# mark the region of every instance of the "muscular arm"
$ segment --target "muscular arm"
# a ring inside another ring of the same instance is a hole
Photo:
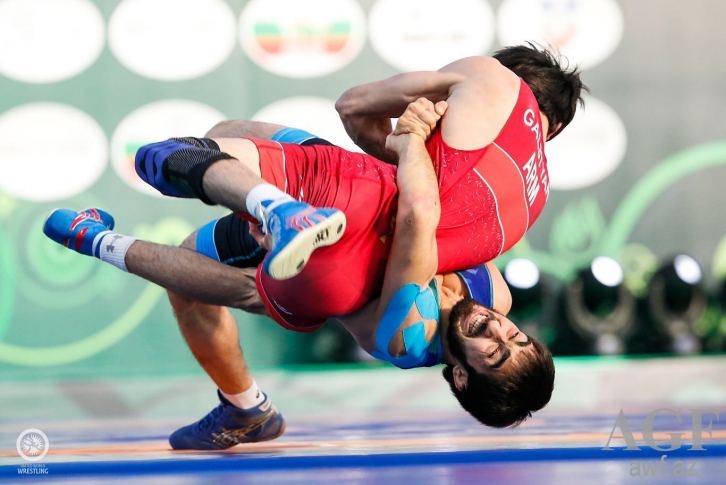
[[[446,100],[449,107],[441,123],[443,138],[452,146],[462,149],[480,148],[493,140],[514,105],[519,90],[519,81],[516,75],[504,67],[494,57],[474,56],[455,61],[437,71],[403,73],[384,80],[356,86],[343,93],[336,103],[336,108],[347,132],[354,142],[364,150],[382,160],[395,163],[396,155],[385,148],[385,140],[391,129],[390,118],[399,116],[410,102],[420,97],[424,97],[434,102]]]
[[[401,286],[408,283],[417,283],[425,287],[435,274],[438,264],[437,247],[435,235],[440,216],[440,205],[437,180],[422,138],[417,135],[398,135],[406,138],[402,147],[396,151],[399,155],[399,166],[396,179],[399,191],[394,236],[385,275],[380,304],[382,308],[388,304],[391,295]]]
[[[386,136],[392,132],[391,118],[399,117],[404,111],[409,103],[421,97],[427,98],[435,103],[448,97],[450,88],[455,84],[463,80],[461,74],[453,72],[431,71],[433,72],[415,72],[399,74],[384,80],[356,86],[344,92],[336,102],[336,109],[348,134],[358,146],[368,153],[382,160],[395,163],[397,154],[385,147]]]
[[[426,98],[434,102],[446,100],[449,107],[446,115],[441,121],[441,129],[444,138],[449,145],[462,149],[478,148],[487,144],[495,137],[516,100],[519,85],[517,77],[493,58],[480,56],[461,59],[443,67],[438,71],[423,71],[398,74],[387,79],[357,86],[345,91],[336,102],[336,109],[347,132],[354,142],[366,152],[384,161],[391,163],[397,163],[397,154],[385,147],[385,140],[392,130],[391,118],[399,117],[410,103],[421,97]],[[215,138],[251,137],[269,139],[285,126],[276,124],[249,120],[229,120],[218,123],[205,136]]]
[[[491,276],[493,300],[492,310],[493,309],[503,315],[507,315],[511,309],[512,303],[512,297],[508,286],[503,276],[493,262],[487,263],[487,267]]]
[[[416,124],[410,124],[410,113],[415,113],[418,106],[434,106],[422,99],[422,104],[414,102],[400,121],[406,126],[388,137],[387,146],[398,154],[399,164],[396,180],[399,192],[394,234],[380,298],[368,309],[373,315],[372,321],[377,322],[374,331],[377,336],[380,326],[393,332],[390,342],[371,342],[377,351],[384,350],[398,356],[408,348],[404,345],[403,330],[410,325],[423,321],[423,331],[429,339],[436,329],[435,321],[427,322],[432,316],[423,317],[415,304],[402,321],[384,323],[384,318],[393,300],[401,297],[399,290],[406,287],[418,292],[426,288],[434,276],[438,265],[436,230],[440,217],[440,204],[437,179],[424,141],[445,108],[443,104],[438,111],[429,110],[428,114],[434,116],[430,124],[420,123],[421,130],[416,130]],[[389,345],[385,350],[378,346]],[[423,114],[421,109],[416,119]],[[396,327],[389,327],[391,323]]]

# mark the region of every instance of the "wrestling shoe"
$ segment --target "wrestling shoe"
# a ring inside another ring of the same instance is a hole
[[[264,231],[271,236],[271,249],[263,262],[263,270],[274,279],[281,280],[292,278],[301,272],[315,248],[333,245],[342,237],[346,227],[346,218],[344,213],[338,209],[326,208],[316,208],[305,203],[292,200],[285,200],[267,205],[258,212],[262,214]]]
[[[242,409],[231,404],[218,390],[218,396],[221,403],[202,419],[192,424],[176,430],[169,438],[169,443],[173,449],[216,450],[226,449],[241,443],[260,442],[274,439],[282,435],[285,430],[285,422],[283,417],[271,403],[269,397],[265,396],[265,400],[258,406],[250,409]]]
[[[46,219],[43,228],[44,234],[54,241],[84,255],[99,257],[99,253],[103,237],[110,233],[114,226],[114,220],[111,214],[99,209],[87,209],[80,211],[59,208],[52,211]]]

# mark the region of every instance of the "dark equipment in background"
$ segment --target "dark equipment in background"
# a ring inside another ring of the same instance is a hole
[[[523,332],[542,341],[546,345],[551,346],[555,337],[551,316],[556,305],[553,291],[558,287],[552,280],[542,273],[532,260],[525,258],[514,258],[504,266],[503,275],[509,287],[512,297],[512,306],[508,316]]]
[[[556,342],[552,351],[560,355],[613,355],[625,353],[625,343],[633,328],[635,320],[636,299],[624,283],[623,269],[617,261],[609,257],[600,256],[593,259],[590,265],[578,271],[574,279],[562,289],[559,299],[559,319],[555,322],[557,330]]]
[[[629,353],[663,353],[692,354],[701,351],[701,343],[699,337],[698,323],[703,317],[708,307],[708,296],[705,289],[703,272],[698,262],[691,255],[679,254],[662,263],[651,278],[646,296],[640,304],[641,325],[630,341]]]

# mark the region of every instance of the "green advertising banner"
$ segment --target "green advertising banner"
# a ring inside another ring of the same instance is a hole
[[[264,120],[304,128],[347,148],[356,149],[339,123],[333,102],[346,88],[404,71],[436,69],[457,58],[491,53],[501,46],[531,41],[557,47],[572,63],[580,66],[591,93],[569,129],[548,145],[551,191],[547,209],[525,240],[499,261],[502,265],[514,256],[530,257],[548,276],[565,283],[597,255],[613,256],[623,264],[630,289],[642,293],[659,262],[676,253],[687,252],[702,265],[709,285],[726,276],[726,133],[719,114],[726,103],[726,56],[716,51],[726,4],[717,0],[702,0],[686,5],[674,0],[446,0],[0,0],[0,369],[4,374],[111,375],[188,372],[198,369],[180,335],[163,289],[111,267],[68,251],[42,236],[43,218],[55,207],[100,207],[114,214],[118,231],[156,242],[177,245],[196,228],[226,212],[194,201],[165,198],[153,193],[133,172],[133,157],[139,145],[173,136],[200,135],[220,120],[235,118]],[[288,333],[267,319],[237,312],[243,346],[250,362],[259,366],[317,360],[326,337]]]

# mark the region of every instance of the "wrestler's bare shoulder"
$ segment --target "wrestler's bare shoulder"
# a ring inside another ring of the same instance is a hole
[[[442,136],[448,145],[458,149],[476,149],[486,146],[494,140],[509,117],[519,95],[520,81],[516,75],[492,57],[476,56],[462,59],[446,66],[441,69],[459,73],[466,79],[452,87],[448,100],[448,109],[441,123]]]
[[[460,59],[449,64],[440,69],[441,72],[449,72],[461,74],[469,81],[495,89],[511,90],[512,88],[517,86],[518,78],[513,72],[501,64],[496,58],[488,56],[471,56]]]

